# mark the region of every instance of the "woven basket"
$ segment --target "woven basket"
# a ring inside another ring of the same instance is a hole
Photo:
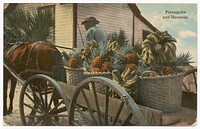
[[[77,69],[73,68],[65,67],[66,71],[66,79],[68,84],[78,85],[78,83],[86,78],[84,74],[83,75],[84,71],[84,70],[79,68],[75,68]]]
[[[93,72],[84,72],[84,74],[86,77],[101,76],[111,79],[112,79],[112,74],[109,72],[95,72],[97,73]],[[99,83],[95,82],[95,84],[96,92],[99,93],[105,94],[105,90],[106,90],[104,85],[101,84],[103,83]],[[90,84],[89,88],[92,92],[93,91],[92,87]]]
[[[175,112],[181,108],[182,94],[182,87],[183,75],[182,73],[180,74],[168,76],[154,77],[140,77],[139,82],[139,95],[138,99],[140,105],[141,104],[145,106],[160,110],[164,113],[168,113]]]

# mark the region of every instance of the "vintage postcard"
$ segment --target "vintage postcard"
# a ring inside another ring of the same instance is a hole
[[[3,23],[4,27],[3,32],[4,36],[2,45],[3,57],[3,79],[2,125],[11,127],[22,126],[137,126],[150,126],[197,127],[197,96],[198,40],[198,3],[135,3],[131,2],[123,3],[70,3],[65,2],[59,3],[39,3],[11,3],[3,1]]]

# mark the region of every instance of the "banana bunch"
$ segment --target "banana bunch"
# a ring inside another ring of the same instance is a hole
[[[164,54],[167,56],[168,60],[174,60],[176,57],[176,51],[177,49],[175,43],[177,42],[176,39],[172,38],[171,35],[168,34],[166,30],[161,36],[162,37],[160,37],[162,42],[164,42]]]
[[[118,84],[125,89],[134,100],[136,100],[138,96],[138,76],[136,74],[136,70],[132,71],[128,68],[126,68],[122,73],[120,76],[120,72],[118,70],[114,70],[112,71],[113,81]],[[117,94],[113,92],[109,92],[111,93],[113,97],[118,97],[115,95]]]
[[[129,68],[125,68],[125,69],[120,76],[120,72],[118,70],[114,70],[112,71],[113,81],[120,85],[126,89],[130,89],[136,85],[138,80],[138,76],[136,74],[136,70],[131,71]]]
[[[156,59],[157,61],[157,59],[153,53],[153,49],[155,49],[156,45],[157,43],[158,45],[159,40],[157,36],[155,34],[151,33],[150,33],[142,43],[142,58],[145,63],[149,64],[155,62]]]
[[[154,63],[163,63],[169,60],[174,60],[176,56],[176,44],[175,46],[176,39],[172,38],[171,35],[169,35],[167,31],[163,31],[165,32],[160,32],[150,33],[142,43],[142,59],[145,63],[149,64]]]
[[[109,49],[114,52],[118,53],[120,50],[120,46],[118,42],[116,41],[112,41],[114,42],[109,43],[108,48]]]

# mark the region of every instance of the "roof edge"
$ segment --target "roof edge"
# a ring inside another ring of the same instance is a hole
[[[151,24],[147,19],[142,16],[140,11],[136,4],[130,3],[128,5],[134,15],[143,22],[151,29],[154,31],[159,31],[156,27]]]

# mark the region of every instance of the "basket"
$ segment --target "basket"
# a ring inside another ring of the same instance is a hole
[[[183,75],[182,73],[180,74],[167,76],[153,77],[140,77],[139,82],[139,92],[138,103],[145,106],[160,110],[161,111],[164,113],[170,113],[175,112],[181,108],[182,94],[182,87]]]
[[[102,76],[110,79],[112,79],[112,74],[109,72],[84,72],[85,77],[101,76]],[[95,82],[95,84],[96,92],[99,93],[105,94],[106,91],[104,90],[106,90],[104,85],[101,85],[104,83],[99,83]],[[89,88],[92,92],[93,91],[92,87],[90,84]]]
[[[77,84],[78,86],[78,83],[86,78],[84,74],[83,75],[84,71],[85,70],[78,68],[73,68],[65,67],[66,71],[66,79],[68,84],[72,84],[76,86]]]

